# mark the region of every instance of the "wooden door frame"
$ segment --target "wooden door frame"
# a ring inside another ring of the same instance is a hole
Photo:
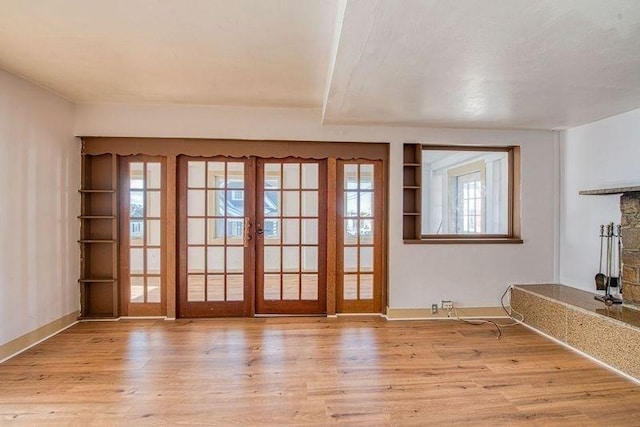
[[[387,284],[386,275],[386,249],[388,244],[386,236],[387,223],[386,218],[386,187],[384,177],[386,172],[385,161],[380,160],[354,159],[352,160],[338,160],[336,170],[336,233],[337,237],[335,254],[336,286],[335,293],[336,309],[337,313],[382,313],[386,303],[386,288]],[[374,296],[373,300],[343,300],[344,291],[343,284],[344,256],[338,253],[344,249],[344,194],[346,190],[344,186],[344,167],[348,164],[374,164],[374,207],[374,244],[373,273],[374,277],[373,290]]]
[[[130,156],[120,156],[118,160],[119,172],[119,199],[120,203],[119,210],[119,251],[120,255],[119,306],[121,316],[143,316],[167,316],[167,278],[169,273],[166,268],[167,262],[166,228],[169,226],[166,219],[167,187],[167,161],[166,156],[155,156],[139,154]],[[160,279],[161,283],[160,303],[130,303],[129,246],[130,239],[129,232],[129,189],[129,164],[136,162],[152,162],[161,164],[161,187],[160,191],[161,203],[160,209],[161,215],[160,219],[161,227],[160,237],[161,263]]]

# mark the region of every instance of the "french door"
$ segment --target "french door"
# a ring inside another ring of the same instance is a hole
[[[179,237],[178,288],[178,316],[185,317],[246,316],[253,314],[320,314],[326,311],[326,278],[326,245],[322,243],[326,240],[326,166],[324,162],[298,159],[270,160],[251,158],[238,159],[227,157],[200,158],[181,156],[178,163],[179,189],[178,233]]]
[[[257,256],[256,281],[256,314],[321,314],[326,312],[326,264],[322,262],[326,257],[326,175],[326,162],[296,159],[280,160],[257,159],[257,174],[256,252]]]

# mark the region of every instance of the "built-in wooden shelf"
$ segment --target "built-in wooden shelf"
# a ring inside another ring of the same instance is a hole
[[[421,184],[422,170],[421,166],[422,148],[420,144],[411,143],[403,145],[403,192],[402,196],[403,210],[403,239],[405,242],[417,240],[421,239]]]
[[[118,236],[118,212],[117,181],[118,159],[116,154],[89,155],[82,153],[82,177],[80,193],[81,197],[81,210],[78,216],[81,228],[78,242],[81,246],[81,272],[79,282],[81,293],[81,319],[113,319],[118,317]]]
[[[586,190],[579,191],[579,195],[613,195],[626,193],[633,192],[640,192],[640,185],[635,186],[620,187],[610,188]]]

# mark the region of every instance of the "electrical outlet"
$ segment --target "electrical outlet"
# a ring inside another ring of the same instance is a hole
[[[453,302],[449,300],[443,300],[442,303],[442,309],[450,310],[453,309]]]
[[[438,312],[438,305],[436,304],[432,304],[431,309],[431,313],[433,314],[437,314]]]

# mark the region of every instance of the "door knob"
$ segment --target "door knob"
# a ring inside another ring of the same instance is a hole
[[[264,231],[261,225],[259,223],[256,228],[256,234],[259,235],[263,235],[264,233]]]

